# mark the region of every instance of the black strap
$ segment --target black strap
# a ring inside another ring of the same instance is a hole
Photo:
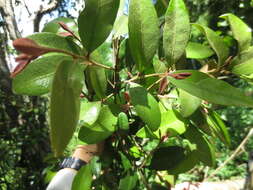
[[[60,165],[60,169],[67,168],[71,168],[77,170],[79,170],[82,166],[87,164],[86,162],[80,159],[72,157],[68,157],[67,159],[66,157]]]

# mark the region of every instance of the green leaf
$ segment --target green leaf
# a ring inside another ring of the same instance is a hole
[[[78,171],[78,172],[73,181],[72,187],[71,190],[91,190],[92,178],[92,174],[91,165],[89,164],[84,166]]]
[[[116,130],[117,118],[112,113],[108,105],[102,107],[98,118],[96,122],[91,126],[87,126],[85,125],[81,127],[78,136],[78,138],[82,141],[88,144],[94,144],[100,142],[108,137]]]
[[[42,32],[46,32],[57,33],[66,32],[65,30],[60,27],[59,22],[62,22],[66,24],[69,28],[74,30],[78,28],[77,27],[75,20],[70,18],[63,17],[59,17],[59,18],[54,19],[46,24],[45,25],[43,29],[42,28]]]
[[[19,94],[29,95],[33,95],[35,96],[44,94],[49,92],[55,71],[56,73],[56,71],[58,64],[64,60],[72,60],[72,58],[68,56],[61,54],[56,54],[54,55],[48,55],[50,56],[40,58],[29,63],[27,67],[13,79],[12,88],[14,92],[14,93]]]
[[[54,151],[56,156],[60,156],[63,152],[70,140],[74,132],[79,118],[80,102],[80,94],[82,89],[83,83],[83,71],[80,65],[75,62],[71,61],[62,61],[58,67],[53,80],[51,93],[50,106],[50,134],[52,147]]]
[[[130,49],[132,53],[133,58],[139,71],[142,72],[151,65],[153,56],[154,56],[156,51],[158,47],[158,41],[160,32],[159,31],[159,25],[158,20],[155,9],[151,1],[147,0],[131,0],[129,10],[129,21],[128,25],[129,29],[129,37]]]
[[[218,65],[221,66],[224,64],[229,55],[229,50],[227,46],[223,40],[216,32],[205,26],[203,26],[199,24],[193,24],[193,26],[194,26],[200,30],[206,37],[209,43],[212,48],[216,53],[218,57]]]
[[[159,137],[160,136],[156,136],[147,126],[145,126],[141,128],[136,134],[137,137],[144,138],[158,139]]]
[[[131,169],[132,168],[132,164],[131,163],[125,155],[121,152],[119,152],[121,159],[122,164],[124,168],[124,170],[125,172]]]
[[[161,115],[158,103],[154,97],[150,94],[149,94],[145,88],[137,84],[133,83],[130,84],[129,94],[131,99],[131,103],[132,103],[139,117],[147,124],[149,128],[153,131],[157,130],[160,125],[161,121]]]
[[[253,46],[250,47],[246,50],[242,52],[233,59],[230,67],[232,67],[236,65],[242,64],[248,61],[253,59]]]
[[[157,149],[154,153],[151,161],[150,168],[156,170],[167,170],[169,171],[178,166],[185,158],[185,149],[181,148],[183,147],[175,146],[170,146],[168,147],[164,147]]]
[[[76,54],[80,54],[80,47],[74,43],[71,39],[57,35],[53,33],[48,32],[45,32],[41,33],[36,33],[29,36],[27,38],[34,40],[37,44],[43,47],[58,49],[63,50],[67,52]]]
[[[168,4],[169,0],[157,0],[155,6],[155,7],[158,17],[160,17],[164,15],[166,11]]]
[[[193,96],[185,91],[180,89],[179,94],[180,110],[180,114],[184,117],[188,117],[196,111],[201,104],[201,99],[200,99],[195,96]]]
[[[238,89],[225,82],[224,81],[209,77],[207,74],[193,70],[182,70],[180,71],[175,72],[178,73],[185,73],[183,72],[191,73],[191,76],[190,76],[185,79],[178,80],[174,78],[170,77],[168,77],[171,83],[173,83],[176,87],[180,88],[189,93],[192,95],[215,104],[225,105],[246,106],[253,107],[253,100],[251,97],[247,96],[242,92]]]
[[[106,97],[107,84],[107,80],[106,76],[105,69],[95,66],[89,66],[86,70],[86,72],[88,72],[92,87],[98,97],[101,99],[105,97]]]
[[[127,16],[123,14],[123,15],[120,16],[116,21],[114,25],[113,31],[114,30],[113,38],[120,38],[122,36],[126,35],[128,32],[128,16]]]
[[[119,6],[119,0],[86,0],[85,3],[85,8],[80,14],[78,18],[78,28],[80,37],[83,45],[87,50],[90,54],[93,51],[105,41],[109,35],[113,27],[114,22],[117,15],[117,13]]]
[[[118,190],[130,190],[134,189],[138,180],[138,177],[136,173],[130,174],[129,172],[125,177],[120,180],[119,186]]]
[[[230,136],[228,132],[227,128],[225,124],[222,120],[218,113],[214,112],[216,111],[209,110],[208,113],[207,117],[207,121],[212,130],[215,135],[216,136],[225,144],[229,147],[231,146],[231,141]]]
[[[197,148],[196,150],[196,154],[195,154],[201,162],[202,162],[206,165],[212,167],[210,166],[214,166],[215,160],[215,154],[213,145],[209,142],[207,136],[195,127],[193,126],[189,126],[187,130],[184,134],[184,135],[192,144],[196,144]]]
[[[119,129],[124,130],[128,130],[129,128],[128,118],[126,114],[124,112],[120,112],[118,116],[118,123]]]
[[[190,36],[190,24],[188,12],[183,0],[170,0],[168,8],[165,15],[165,22],[163,34],[163,44],[165,55],[167,62],[168,66],[171,66],[175,64],[185,52],[185,49]]]
[[[175,165],[177,166],[173,168],[169,170],[168,169],[168,174],[175,175],[177,175],[181,173],[184,173],[190,170],[195,166],[196,166],[197,163],[198,165],[199,159],[198,161],[196,154],[198,153],[195,151],[191,151],[193,152],[188,153],[178,165]]]
[[[186,56],[187,58],[196,59],[205,59],[213,55],[215,53],[207,46],[203,45],[199,43],[191,42],[189,42],[186,48]]]
[[[252,32],[248,25],[245,23],[238,17],[230,13],[231,14],[225,14],[219,17],[226,19],[229,23],[233,34],[233,37],[237,40],[239,48],[239,52],[241,52],[248,49],[250,47],[252,39],[252,35],[251,32]]]
[[[94,124],[98,118],[101,108],[101,102],[97,101],[98,102],[86,102],[82,101],[81,104],[80,115],[79,120],[80,120],[86,124],[84,125],[86,125],[90,126]]]
[[[153,133],[158,137],[161,135],[161,136],[174,135],[179,135],[183,134],[186,130],[186,127],[184,122],[178,118],[173,110],[169,110],[163,113],[162,112],[161,119],[161,125],[160,125],[158,130]]]

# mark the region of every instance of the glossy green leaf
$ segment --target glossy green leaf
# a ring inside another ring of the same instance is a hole
[[[233,35],[233,37],[237,40],[239,48],[239,52],[246,50],[250,47],[252,39],[252,32],[248,25],[245,23],[238,17],[230,13],[231,14],[225,14],[220,17],[225,19],[229,22]]]
[[[85,125],[81,127],[78,136],[78,138],[82,141],[88,144],[94,144],[100,142],[110,136],[116,129],[117,121],[117,117],[114,116],[109,107],[108,105],[102,107],[98,118],[96,122],[91,126],[87,126]]]
[[[55,71],[56,73],[56,71],[58,64],[64,60],[72,60],[72,58],[68,56],[61,54],[56,54],[54,55],[50,55],[46,57],[43,57],[33,61],[20,73],[13,79],[12,88],[14,93],[18,94],[31,95],[41,95],[49,92]]]
[[[228,132],[227,128],[225,124],[222,120],[218,113],[214,112],[216,111],[209,110],[207,117],[207,121],[212,130],[215,135],[216,136],[225,144],[229,147],[230,145],[231,147],[231,141],[230,136]]]
[[[75,62],[71,61],[63,61],[58,67],[53,80],[51,93],[50,106],[50,134],[52,147],[54,152],[56,156],[60,156],[63,152],[70,140],[74,132],[79,118],[80,104],[80,94],[82,89],[83,83],[83,70],[81,66]]]
[[[103,43],[107,38],[111,32],[117,13],[119,6],[119,0],[86,0],[85,3],[85,8],[80,14],[78,18],[78,28],[80,37],[84,47],[85,47],[90,54],[93,51]]]
[[[180,110],[180,114],[184,117],[188,117],[196,111],[201,104],[201,102],[202,100],[197,97],[192,95],[185,91],[180,89],[179,94]]]
[[[225,82],[224,81],[209,77],[207,74],[198,71],[192,70],[183,70],[175,72],[178,73],[183,73],[187,72],[192,74],[188,77],[186,79],[182,79],[180,80],[170,77],[168,77],[171,83],[173,83],[176,87],[180,88],[189,93],[204,100],[217,104],[224,105],[246,106],[253,107],[253,100],[251,97],[247,96],[242,92],[238,89]]]
[[[171,66],[175,64],[185,52],[185,49],[190,36],[190,24],[189,17],[187,9],[183,0],[170,0],[168,8],[165,15],[165,22],[163,34],[163,46],[168,66]]]
[[[79,120],[85,123],[85,125],[86,125],[90,126],[94,124],[98,118],[101,108],[101,102],[97,101],[98,102],[86,102],[82,101],[81,104],[80,115]]]
[[[129,128],[128,118],[126,114],[124,112],[120,112],[118,116],[118,123],[119,129],[124,130],[128,130]]]
[[[156,170],[167,170],[169,171],[176,167],[184,160],[186,156],[185,151],[182,147],[176,146],[170,146],[168,147],[164,147],[157,149],[154,153],[151,161],[150,168]]]
[[[183,134],[186,130],[186,127],[184,122],[178,118],[173,110],[167,110],[166,112],[162,113],[161,118],[161,123],[158,130],[154,132],[155,135],[159,137],[159,135],[164,136],[170,135],[168,136],[175,135],[179,135]]]
[[[184,135],[192,144],[196,144],[196,155],[201,162],[208,166],[214,166],[215,160],[215,154],[213,145],[210,143],[206,135],[199,130],[195,127],[193,126],[189,126],[187,130],[184,134]]]
[[[196,59],[205,59],[213,55],[215,53],[207,46],[203,45],[199,43],[191,42],[190,41],[187,45],[186,50],[186,56],[187,58]]]
[[[153,131],[157,130],[160,125],[161,121],[161,115],[158,103],[154,97],[150,94],[149,94],[145,88],[137,84],[133,83],[131,83],[130,86],[129,93],[131,100],[131,102],[135,109],[139,117],[147,124],[149,128]]]
[[[215,52],[218,57],[218,65],[220,66],[224,64],[229,55],[229,50],[227,46],[223,40],[216,32],[205,26],[203,26],[199,24],[193,24],[193,26],[194,26],[200,30],[206,37],[210,45]]]
[[[136,134],[137,137],[144,138],[159,139],[159,136],[157,136],[146,126],[145,126],[141,128]]]
[[[130,49],[138,70],[141,72],[143,72],[145,68],[149,67],[152,63],[152,59],[158,47],[158,41],[160,32],[159,31],[159,25],[158,20],[155,9],[151,1],[143,0],[131,0],[129,10],[129,21],[128,25],[129,29],[129,39]]]
[[[73,181],[71,190],[91,190],[91,185],[93,180],[92,178],[92,174],[91,165],[89,164],[84,166],[78,171],[78,172]]]
[[[92,87],[98,97],[101,99],[105,97],[106,97],[107,84],[107,80],[105,70],[102,68],[95,66],[89,66],[86,71],[88,72]]]
[[[60,27],[59,22],[62,22],[66,24],[69,28],[74,30],[77,29],[77,25],[74,19],[65,17],[60,17],[55,19],[54,19],[51,21],[45,24],[44,29],[43,27],[42,32],[46,32],[57,33],[66,32],[65,30]]]
[[[125,177],[120,180],[119,186],[118,190],[130,190],[134,189],[137,183],[138,179],[138,177],[136,173],[130,174],[129,172]]]
[[[80,54],[80,47],[74,43],[71,39],[57,35],[53,33],[48,32],[44,32],[42,33],[36,33],[29,36],[27,38],[34,40],[37,44],[43,47],[58,49],[68,52],[76,54]]]

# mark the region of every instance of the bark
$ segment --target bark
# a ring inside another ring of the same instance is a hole
[[[59,7],[61,0],[53,0],[48,4],[49,5],[45,7],[41,6],[39,10],[36,13],[34,21],[34,32],[39,32],[39,31],[40,27],[39,29],[40,22],[42,18],[44,15],[49,13],[55,10]]]

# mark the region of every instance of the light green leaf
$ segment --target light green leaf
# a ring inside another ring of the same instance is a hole
[[[171,66],[175,64],[185,52],[185,49],[190,36],[190,24],[188,12],[183,0],[170,0],[168,8],[165,15],[165,22],[163,34],[163,46],[168,66]]]
[[[253,46],[252,46],[248,48],[249,49],[242,52],[240,52],[240,54],[235,57],[232,61],[231,66],[232,67],[236,65],[242,64],[248,61],[253,59]]]
[[[117,19],[115,23],[114,27],[113,31],[114,30],[113,38],[119,38],[127,34],[128,32],[128,16],[127,16],[123,14],[124,15],[122,15]]]
[[[159,136],[157,136],[146,126],[145,126],[141,128],[136,134],[137,137],[144,138],[159,139]]]
[[[119,0],[86,0],[85,3],[85,8],[80,14],[78,18],[78,28],[80,37],[84,47],[85,47],[90,54],[92,52],[105,41],[111,32],[117,13],[119,6]]]
[[[200,30],[206,37],[210,45],[216,53],[216,54],[218,57],[218,65],[221,66],[224,64],[229,55],[229,50],[227,46],[223,40],[216,32],[205,26],[203,26],[199,24],[193,24],[193,26],[194,26]]]
[[[98,97],[101,99],[105,97],[106,97],[107,84],[107,80],[106,76],[105,69],[95,66],[89,66],[88,68],[87,66],[86,72],[88,72],[91,84],[93,89]]]
[[[60,156],[63,152],[70,140],[74,132],[79,118],[80,102],[80,94],[82,89],[83,83],[83,70],[81,66],[75,62],[71,61],[63,61],[58,67],[53,80],[51,93],[50,106],[50,134],[52,147],[54,152],[56,156]]]
[[[132,103],[139,117],[147,124],[149,128],[153,131],[157,130],[160,125],[161,121],[161,115],[158,103],[154,97],[150,94],[149,94],[145,88],[137,84],[133,83],[130,84],[129,94],[131,99],[131,103]]]
[[[59,22],[62,22],[66,24],[70,29],[75,30],[77,29],[77,25],[74,19],[65,17],[60,17],[55,19],[54,19],[51,21],[45,24],[44,29],[43,27],[42,32],[46,32],[57,33],[66,32],[65,30],[60,27]]]
[[[169,110],[166,112],[162,113],[161,118],[161,125],[160,125],[158,130],[153,133],[158,137],[161,135],[161,136],[172,135],[179,135],[183,134],[186,130],[186,127],[184,122],[179,119],[176,115],[173,110]]]
[[[184,117],[188,117],[196,111],[201,104],[201,99],[195,96],[193,96],[185,91],[180,89],[179,94],[180,110],[181,115]]]
[[[202,162],[206,165],[211,167],[212,166],[214,165],[215,161],[215,154],[213,145],[210,143],[206,135],[199,130],[195,127],[193,126],[189,126],[187,130],[184,134],[184,135],[192,144],[196,144],[196,154],[195,154],[201,162]]]
[[[29,63],[27,67],[13,79],[12,88],[14,92],[14,93],[19,94],[29,95],[33,95],[35,96],[44,94],[49,92],[55,71],[56,73],[56,71],[58,64],[64,60],[72,60],[72,58],[63,54],[56,54],[54,55],[48,55],[50,56],[40,58]]]
[[[98,118],[96,122],[91,126],[87,126],[85,125],[81,127],[78,136],[78,138],[82,141],[88,144],[94,144],[100,142],[110,136],[116,129],[117,121],[117,117],[114,116],[111,111],[108,105],[102,107]]]
[[[92,178],[92,172],[91,165],[89,164],[84,166],[78,171],[78,172],[73,181],[71,190],[91,190]]]
[[[231,146],[231,141],[230,136],[228,132],[227,128],[225,124],[222,120],[218,113],[214,112],[216,111],[209,110],[208,113],[208,115],[206,115],[208,124],[213,132],[215,136],[216,136],[225,144],[229,147]]]
[[[132,53],[133,58],[136,64],[137,68],[140,72],[143,72],[145,68],[149,67],[152,63],[152,59],[158,47],[158,41],[160,32],[159,31],[159,25],[158,20],[155,9],[151,1],[147,0],[131,0],[129,10],[129,21],[128,25],[129,29],[129,39],[130,49]]]
[[[130,190],[134,189],[138,180],[138,177],[136,173],[130,174],[129,172],[125,177],[120,180],[119,189],[117,190]]]
[[[37,44],[43,47],[58,49],[68,52],[76,54],[80,54],[81,51],[79,46],[74,43],[71,39],[57,35],[53,33],[48,32],[45,32],[41,33],[36,33],[29,36],[27,38],[34,40]]]
[[[126,114],[124,112],[120,112],[118,116],[118,123],[119,129],[124,130],[128,130],[129,128],[128,118]]]
[[[187,58],[196,59],[205,59],[213,55],[215,53],[207,46],[203,45],[199,43],[191,42],[189,42],[186,48],[186,56]]]
[[[225,82],[224,81],[209,77],[207,74],[194,70],[182,70],[180,71],[175,72],[178,73],[183,73],[187,72],[192,74],[191,75],[185,79],[178,80],[174,78],[170,77],[168,77],[168,78],[172,84],[173,83],[176,87],[180,88],[189,93],[192,95],[215,104],[226,105],[244,106],[253,107],[253,100],[251,97],[247,96],[242,92],[238,89]]]
[[[233,34],[233,37],[237,40],[239,48],[239,52],[241,52],[248,49],[250,47],[252,39],[252,35],[251,32],[252,32],[248,25],[245,23],[238,17],[230,13],[231,14],[225,14],[219,17],[226,19],[229,23]]]
[[[119,152],[121,159],[122,164],[124,168],[124,170],[125,172],[132,168],[132,164],[131,163],[125,155],[121,152]]]
[[[81,104],[80,115],[79,120],[80,120],[86,124],[84,125],[86,125],[90,126],[94,124],[98,118],[101,108],[101,102],[97,101],[98,102],[86,102],[82,101]]]

